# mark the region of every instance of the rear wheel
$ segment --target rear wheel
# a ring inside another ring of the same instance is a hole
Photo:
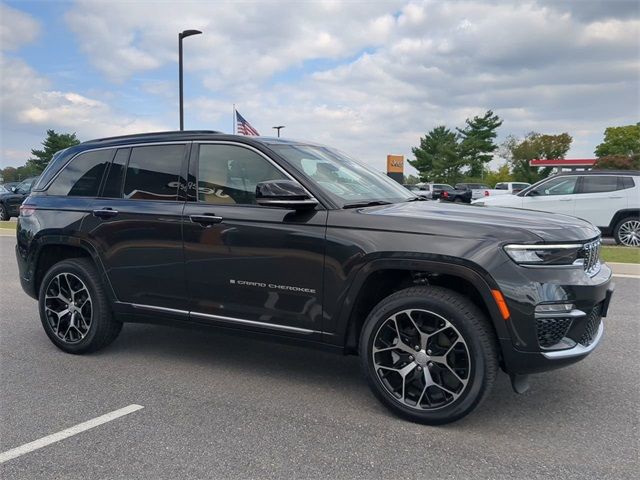
[[[628,217],[618,222],[614,229],[614,237],[617,244],[621,244],[627,246],[640,246],[640,218],[636,217]]]
[[[1,204],[0,202],[0,221],[6,221],[10,220],[11,217],[9,216],[8,211],[4,204]]]
[[[46,333],[52,342],[59,348],[68,353],[80,354],[99,350],[113,341],[121,330],[122,324],[113,319],[102,283],[93,263],[87,259],[70,259],[55,264],[46,274],[41,284],[39,294],[39,307],[41,320]]]
[[[491,327],[476,306],[465,297],[455,292],[440,287],[412,287],[389,296],[376,306],[367,319],[360,338],[360,352],[362,365],[374,394],[392,411],[412,421],[434,425],[452,422],[466,415],[476,408],[491,390],[498,369],[496,341]]]

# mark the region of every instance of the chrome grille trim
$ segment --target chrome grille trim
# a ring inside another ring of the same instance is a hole
[[[596,275],[600,270],[601,266],[600,257],[601,239],[597,237],[597,239],[584,244],[582,250],[581,249],[582,265],[584,270],[587,275],[592,276]]]

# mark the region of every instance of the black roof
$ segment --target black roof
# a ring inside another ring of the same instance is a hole
[[[560,175],[582,175],[580,176],[589,175],[623,175],[640,176],[640,171],[634,170],[590,170],[588,171],[581,171],[559,172],[553,175],[555,176]]]

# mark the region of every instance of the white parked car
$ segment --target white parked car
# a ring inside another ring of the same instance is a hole
[[[507,194],[514,194],[518,193],[531,185],[530,183],[522,182],[501,182],[496,184],[494,189],[490,189],[484,192],[484,196],[491,196]]]
[[[486,196],[471,203],[477,205],[511,207],[567,214],[587,220],[596,226],[606,235],[613,235],[617,243],[630,246],[640,246],[640,172],[634,171],[604,171],[572,172],[560,173],[539,182],[514,195]]]

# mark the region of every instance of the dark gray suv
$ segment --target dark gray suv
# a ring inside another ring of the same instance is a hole
[[[124,321],[207,325],[359,355],[372,392],[389,408],[410,420],[430,424],[449,423],[469,413],[487,396],[500,369],[509,374],[517,392],[527,388],[526,375],[567,365],[585,357],[599,344],[612,291],[610,269],[599,260],[600,233],[592,224],[568,216],[425,201],[385,176],[325,146],[273,138],[247,137],[200,131],[147,134],[89,141],[64,151],[53,160],[21,208],[17,232],[17,256],[22,287],[38,301],[43,329],[57,347],[74,355],[102,349],[116,338]]]

